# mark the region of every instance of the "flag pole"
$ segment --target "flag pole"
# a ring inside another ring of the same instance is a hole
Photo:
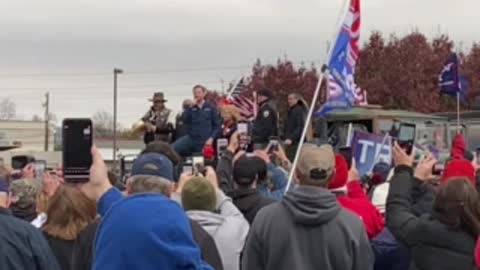
[[[458,90],[456,94],[457,100],[457,133],[460,133],[461,129],[460,118],[460,93]]]
[[[295,157],[290,170],[287,185],[285,189],[285,193],[287,193],[291,185],[296,168],[299,158],[302,146],[303,146],[304,142],[313,113],[314,108],[320,92],[320,90],[325,73],[326,72],[321,72],[315,90],[310,106],[309,111],[307,116],[296,152]],[[338,20],[335,31],[336,31],[334,37],[334,43],[337,39],[340,34],[340,31],[338,31],[343,23],[343,19],[346,15],[349,10],[348,8],[345,8],[347,3],[350,3],[350,0],[344,0],[343,8],[340,12]],[[334,46],[330,46],[329,50],[327,54],[325,63],[329,64],[328,63],[330,59],[333,51]],[[328,88],[327,91],[328,94]]]

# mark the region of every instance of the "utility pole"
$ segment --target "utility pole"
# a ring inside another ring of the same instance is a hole
[[[221,87],[222,91],[222,94],[225,94],[225,82],[223,78],[220,78]]]
[[[114,90],[113,97],[113,164],[115,170],[116,168],[117,148],[117,78],[118,74],[122,74],[123,70],[116,68],[114,68],[113,73],[114,77],[113,86]]]
[[[43,105],[43,106],[45,109],[45,114],[44,118],[45,124],[45,132],[44,151],[47,152],[48,152],[49,148],[49,133],[50,129],[49,124],[49,105],[50,97],[49,92],[46,92],[45,97],[45,102]]]

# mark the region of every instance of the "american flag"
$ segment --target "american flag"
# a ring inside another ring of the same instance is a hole
[[[331,57],[328,64],[327,101],[318,114],[323,114],[335,109],[348,109],[354,106],[357,88],[354,81],[355,66],[359,56],[360,19],[360,0],[350,0],[349,8],[332,51]]]
[[[227,98],[233,105],[239,109],[242,118],[249,121],[254,119],[256,112],[256,105],[253,99],[246,95],[247,83],[245,78],[241,78],[237,83],[232,86],[228,93]]]

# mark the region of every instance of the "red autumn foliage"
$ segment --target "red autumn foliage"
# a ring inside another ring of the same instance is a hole
[[[356,71],[355,79],[358,86],[367,90],[369,103],[382,105],[385,109],[401,109],[429,113],[435,112],[454,111],[456,105],[454,97],[439,95],[438,76],[444,62],[449,54],[454,51],[455,43],[446,35],[440,35],[430,40],[417,30],[401,38],[392,33],[386,40],[380,32],[372,32],[368,40],[362,47]],[[274,91],[281,116],[284,117],[287,107],[286,101],[288,93],[297,92],[303,95],[307,101],[311,102],[318,79],[318,71],[313,65],[309,67],[294,65],[292,61],[286,59],[277,61],[275,65],[264,64],[259,60],[254,64],[247,89],[248,93],[266,88]],[[459,52],[460,69],[462,74],[466,76],[468,83],[468,97],[466,102],[462,104],[462,109],[467,110],[472,106],[475,98],[480,95],[480,43],[475,43],[468,52]],[[325,82],[324,82],[316,106],[324,101],[325,93]],[[221,96],[215,91],[209,95],[209,100],[218,100]]]

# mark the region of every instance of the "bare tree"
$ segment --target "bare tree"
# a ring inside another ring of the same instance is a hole
[[[16,114],[16,104],[9,98],[5,98],[0,101],[0,119],[3,120],[8,120],[15,119],[17,115]]]
[[[101,110],[99,111],[98,111],[92,116],[92,120],[95,134],[99,137],[108,137],[113,136],[113,122],[114,124],[113,115],[107,111]],[[117,130],[121,130],[122,128],[117,121]]]

